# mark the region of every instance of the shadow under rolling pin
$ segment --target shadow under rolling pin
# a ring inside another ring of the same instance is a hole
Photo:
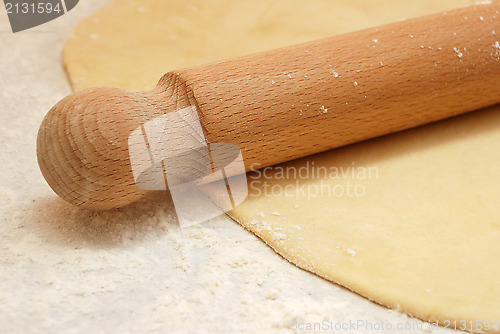
[[[284,48],[169,72],[162,77],[155,89],[147,92],[132,92],[116,88],[98,87],[73,93],[56,104],[45,117],[38,134],[37,153],[40,169],[51,188],[61,197],[72,204],[97,209],[107,209],[125,205],[138,199],[147,191],[137,186],[132,168],[129,146],[129,136],[145,124],[161,116],[190,107],[195,109],[201,128],[200,143],[229,143],[241,149],[245,172],[257,169],[446,118],[500,103],[500,2],[477,5]]]

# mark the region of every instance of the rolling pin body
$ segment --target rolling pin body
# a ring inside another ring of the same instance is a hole
[[[499,3],[474,6],[284,48],[171,72],[165,75],[154,90],[147,92],[131,92],[113,88],[95,88],[73,93],[54,106],[43,121],[38,137],[37,152],[41,170],[53,190],[70,203],[97,209],[105,209],[126,205],[146,193],[135,185],[131,169],[127,139],[133,130],[155,117],[190,106],[196,107],[207,143],[225,142],[235,144],[242,150],[246,171],[253,170],[442,119],[500,103],[500,38]]]

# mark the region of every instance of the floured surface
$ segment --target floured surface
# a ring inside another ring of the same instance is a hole
[[[343,285],[381,304],[398,309],[425,320],[464,323],[480,321],[480,327],[489,327],[499,320],[500,292],[497,283],[500,278],[500,270],[496,263],[500,255],[497,199],[499,195],[498,157],[494,143],[500,142],[500,121],[498,110],[493,109],[416,130],[315,156],[249,175],[251,196],[230,215],[261,238],[283,256],[300,267]],[[83,22],[65,48],[65,63],[75,88],[103,85],[111,85],[133,89],[148,89],[155,78],[172,69],[304,41],[408,17],[408,9],[415,16],[460,5],[457,1],[426,2],[376,1],[362,2],[318,1],[307,3],[296,1],[270,2],[266,1],[201,1],[173,5],[166,2],[144,4],[138,1],[117,1]],[[314,174],[326,170],[328,174],[300,176],[293,173],[300,170]],[[130,35],[126,41],[116,39],[119,34]],[[292,176],[279,174],[283,169],[291,170]],[[112,21],[108,19],[115,10],[119,14]]]

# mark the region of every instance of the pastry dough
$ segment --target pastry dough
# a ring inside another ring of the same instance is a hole
[[[476,331],[497,331],[500,320],[500,245],[499,173],[500,111],[497,107],[408,131],[272,167],[249,174],[250,196],[230,216],[257,235],[284,257],[298,266],[344,286],[378,303],[448,327]],[[118,0],[107,5],[79,25],[65,47],[64,61],[74,89],[106,85],[138,90],[151,89],[164,72],[174,69],[287,45],[464,5],[474,1],[396,1],[289,0],[189,1],[160,1]]]
[[[495,107],[431,125],[309,157],[249,174],[250,196],[230,216],[258,235],[279,253],[296,265],[342,285],[385,306],[402,310],[421,319],[435,321],[464,322],[469,331],[471,320],[477,330],[487,321],[491,324],[500,320],[500,265],[500,208],[497,201],[500,196],[499,154],[500,130],[500,107]],[[300,172],[307,178],[293,177]]]

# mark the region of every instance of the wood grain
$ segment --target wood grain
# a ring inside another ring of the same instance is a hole
[[[37,145],[38,160],[42,173],[53,190],[65,200],[76,205],[99,209],[119,207],[140,198],[145,192],[135,185],[131,169],[127,139],[131,132],[145,122],[161,115],[192,105],[196,106],[208,143],[223,142],[235,144],[242,150],[247,171],[275,164],[424,124],[500,103],[500,39],[499,2],[494,2],[400,22],[303,44],[166,73],[154,90],[147,92],[132,92],[114,88],[94,88],[74,93],[61,101],[50,110],[40,128]]]

